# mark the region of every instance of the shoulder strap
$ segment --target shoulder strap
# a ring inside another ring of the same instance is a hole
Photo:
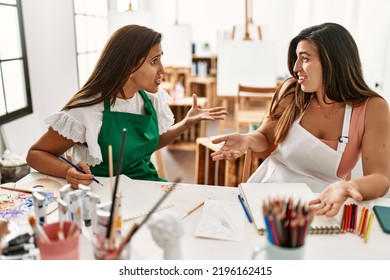
[[[110,111],[110,100],[105,100],[104,103],[104,111]]]
[[[338,146],[337,150],[343,152],[344,152],[347,142],[348,144],[349,139],[348,134],[349,136],[350,119],[351,121],[352,108],[351,106],[347,104],[345,110],[344,119],[343,123],[342,134],[339,138]]]

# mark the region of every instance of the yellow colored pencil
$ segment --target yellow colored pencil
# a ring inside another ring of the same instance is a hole
[[[369,237],[370,232],[373,218],[374,217],[374,213],[372,211],[369,218],[368,224],[364,237],[365,242],[367,242]]]

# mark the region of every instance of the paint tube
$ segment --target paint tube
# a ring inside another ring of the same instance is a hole
[[[64,185],[59,189],[60,197],[63,200],[68,203],[69,202],[68,195],[71,190],[72,192],[72,188],[70,184],[66,184]]]
[[[83,191],[78,189],[78,190],[71,191],[69,194],[69,202],[70,200],[69,207],[71,221],[76,224],[77,227],[81,230],[82,223],[81,202],[81,197],[83,193]]]
[[[70,203],[69,198],[69,194],[72,190],[72,188],[70,184],[66,184],[62,186],[59,191],[60,195],[60,198],[69,205]],[[68,212],[68,216],[67,219],[70,219],[70,212]]]
[[[35,190],[32,195],[35,216],[38,221],[40,225],[42,225],[46,224],[46,212],[45,197],[41,194],[39,192],[35,192]]]
[[[100,210],[104,210],[110,212],[111,206],[111,201],[105,201],[107,202],[102,202],[97,205],[97,209]]]
[[[64,223],[64,221],[68,219],[68,205],[63,199],[59,198],[57,198],[58,207],[59,213],[59,221],[60,223]]]
[[[97,234],[98,230],[97,211],[97,205],[101,203],[101,198],[100,196],[96,194],[91,192],[87,192],[87,196],[89,200],[89,209],[91,217],[92,230],[93,234]]]
[[[24,244],[19,244],[17,245],[4,248],[3,253],[6,256],[15,255],[19,255],[28,253],[30,249],[31,249],[35,248],[35,244],[31,243],[28,243]]]
[[[8,241],[8,246],[10,247],[26,243],[29,243],[32,239],[32,235],[29,233],[25,233],[20,235],[19,235],[12,239]]]
[[[121,208],[122,202],[122,195],[120,192],[119,195],[117,195],[116,203],[118,204],[117,211],[117,220],[115,222],[115,226],[117,231],[121,231],[122,229],[122,206]]]
[[[64,223],[68,216],[68,205],[65,201],[60,198],[57,198],[58,207],[59,213],[59,229],[57,234],[60,241],[65,239]]]
[[[89,226],[91,225],[91,212],[89,206],[89,201],[88,192],[92,191],[91,190],[91,188],[82,184],[79,184],[79,189],[83,192],[81,196],[82,213],[82,217],[84,221],[84,225],[88,227]]]
[[[98,209],[96,213],[97,217],[98,226],[98,230],[96,235],[95,238],[95,245],[99,248],[103,248],[107,245],[105,244],[106,240],[106,234],[107,234],[110,212],[102,209]]]

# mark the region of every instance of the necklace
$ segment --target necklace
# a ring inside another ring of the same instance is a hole
[[[316,109],[322,113],[325,118],[325,119],[329,119],[333,118],[337,115],[339,110],[337,109],[334,110],[334,112],[330,112],[330,110],[326,110],[324,107],[323,109],[317,99],[315,99],[317,103],[317,104],[312,103]]]

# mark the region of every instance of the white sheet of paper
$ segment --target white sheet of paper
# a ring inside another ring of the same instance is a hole
[[[200,237],[219,239],[240,242],[244,240],[245,219],[245,215],[242,215],[242,210],[241,205],[237,202],[214,200],[210,199],[205,201],[200,221],[195,232],[195,236]]]

